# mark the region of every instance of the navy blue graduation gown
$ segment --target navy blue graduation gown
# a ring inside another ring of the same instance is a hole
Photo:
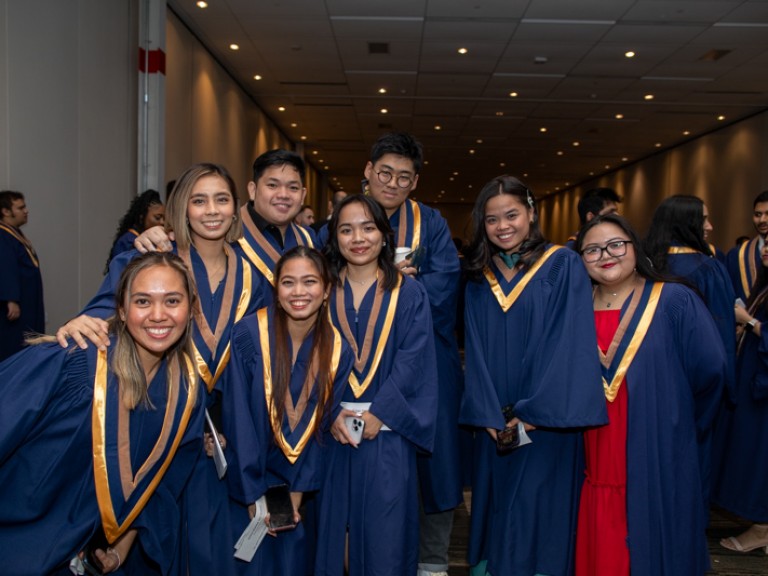
[[[712,490],[712,501],[723,508],[757,523],[768,523],[768,462],[765,457],[768,449],[768,314],[762,305],[751,313],[763,324],[760,337],[753,333],[746,333],[740,345],[737,358],[737,386],[735,406],[724,407],[715,426],[713,463],[714,479]]]
[[[604,424],[607,420],[594,323],[590,282],[578,254],[561,246],[544,262],[505,313],[486,279],[467,283],[465,322],[466,385],[461,408],[460,423],[479,428],[476,434],[469,555],[470,565],[488,559],[487,571],[494,576],[513,574],[567,575],[573,573],[574,539],[580,489],[583,478],[583,446],[580,428]],[[485,428],[504,429],[503,408],[511,403],[519,419],[538,428],[530,433],[532,443],[500,455]],[[524,278],[520,270],[508,284],[493,263],[492,274],[504,294],[509,294]]]
[[[96,492],[92,417],[97,356],[96,348],[64,350],[56,344],[31,347],[0,365],[0,464],[0,548],[4,552],[3,573],[19,576],[57,573],[68,574],[68,563],[86,544],[103,522]],[[177,383],[179,402],[170,431],[169,443],[178,438],[179,444],[174,456],[147,503],[129,527],[138,529],[138,537],[118,574],[177,574],[176,556],[179,544],[179,497],[201,447],[201,440],[197,431],[202,424],[203,408],[201,385],[192,386],[194,406],[185,427],[180,414],[188,397],[183,384]],[[141,404],[130,413],[130,468],[137,472],[158,442],[168,400],[166,365],[163,361],[149,387],[149,397],[154,409]],[[107,385],[106,460],[112,501],[120,524],[126,516],[117,460],[116,412],[110,408],[118,403],[117,384],[110,371]],[[128,501],[133,503],[167,457],[166,452],[150,469],[150,475],[139,481],[139,488]]]
[[[112,248],[109,257],[110,261],[123,252],[134,250],[134,242],[140,233],[134,229],[130,229],[117,239]]]
[[[755,236],[751,240],[733,248],[728,252],[725,258],[726,265],[736,296],[743,301],[747,303],[752,286],[756,280],[757,272],[762,266],[759,249],[759,236]]]
[[[360,382],[371,375],[369,384],[360,388],[361,395],[356,396],[350,383],[344,390],[344,400],[350,402],[371,402],[370,411],[392,430],[381,430],[373,440],[362,440],[356,449],[332,440],[325,476],[318,498],[319,512],[316,576],[340,576],[344,575],[345,533],[349,530],[349,576],[392,575],[415,574],[418,560],[418,496],[417,451],[429,452],[434,447],[437,412],[437,385],[435,348],[428,297],[421,284],[403,276],[388,338],[382,342],[381,358],[376,370],[354,369],[352,373]],[[361,348],[374,301],[375,283],[360,303],[358,311],[354,311],[351,288],[346,283],[343,313],[357,345]],[[392,293],[386,293],[378,316],[374,350],[382,333]],[[330,309],[335,326],[341,327],[334,290],[331,295]]]
[[[431,311],[437,360],[437,376],[439,395],[436,436],[432,454],[418,454],[418,470],[422,502],[425,512],[430,513],[452,509],[463,501],[459,427],[458,422],[459,407],[463,388],[463,375],[455,332],[457,306],[461,276],[461,269],[458,254],[446,221],[438,211],[415,201],[409,200],[389,218],[394,231],[397,245],[418,246],[414,262],[419,270],[416,278],[426,289]],[[416,239],[414,229],[414,206],[418,207],[420,218],[420,234]],[[404,219],[407,230],[401,230],[401,212],[405,212]]]
[[[206,405],[211,408],[220,401],[222,374],[226,371],[230,356],[230,336],[233,325],[245,315],[264,305],[271,288],[262,276],[234,250],[225,277],[217,287],[210,287],[205,267],[193,245],[189,254],[199,298],[200,310],[210,331],[206,337],[202,323],[196,320],[193,324],[195,346],[198,353],[197,362],[207,390]],[[181,553],[185,574],[205,576],[212,573],[222,576],[232,575],[235,569],[230,534],[229,507],[226,483],[219,480],[213,460],[201,451],[194,473],[185,491],[183,507],[185,536]],[[85,308],[82,313],[105,318],[114,314],[114,294],[123,270],[139,253],[133,250],[118,255],[110,264],[109,271],[97,294]],[[211,343],[211,337],[221,322],[218,338]],[[228,318],[219,318],[224,313],[228,314]],[[234,284],[228,288],[230,280]]]
[[[332,440],[327,433],[340,408],[341,399],[353,361],[353,354],[345,340],[337,333],[339,352],[333,383],[333,393],[320,427],[321,435],[310,433],[310,424],[317,407],[317,381],[295,428],[291,430],[287,415],[283,419],[281,431],[288,445],[298,451],[292,463],[276,441],[268,408],[264,374],[264,357],[268,353],[269,366],[273,366],[276,345],[291,346],[291,342],[276,344],[275,339],[273,308],[259,310],[264,325],[269,327],[267,335],[262,333],[257,315],[250,315],[235,327],[232,338],[232,361],[226,376],[226,392],[224,396],[225,433],[229,439],[231,457],[228,478],[232,500],[232,542],[236,541],[249,523],[247,506],[260,498],[271,485],[287,484],[292,492],[314,492],[320,488],[324,462]],[[299,523],[295,529],[279,533],[277,537],[266,536],[251,563],[237,561],[238,574],[273,574],[302,576],[315,559],[308,558],[303,523]],[[290,391],[293,404],[298,403],[310,366],[313,337],[308,337],[302,344],[291,372]],[[269,338],[269,351],[263,350],[260,339],[263,335]]]
[[[699,444],[708,436],[718,409],[727,379],[727,358],[711,316],[699,297],[682,285],[667,282],[663,287],[659,302],[647,332],[626,374],[628,398],[627,435],[627,515],[631,572],[633,576],[654,576],[660,574],[704,575],[709,565],[706,537],[707,513],[700,469]]]
[[[42,279],[37,254],[19,229],[3,224],[0,228],[0,361],[23,349],[25,332],[43,333],[45,329],[45,320]],[[7,301],[18,302],[21,312],[20,317],[12,322],[7,319]]]

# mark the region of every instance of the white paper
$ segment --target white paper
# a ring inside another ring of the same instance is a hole
[[[228,465],[219,438],[218,433],[210,417],[207,408],[205,414],[206,420],[212,435],[214,443],[214,448],[213,457],[217,472],[218,478],[222,479],[226,473]]]
[[[253,518],[239,538],[235,546],[235,558],[248,562],[252,560],[256,552],[267,532],[267,527],[265,520],[267,513],[266,501],[263,495],[255,504],[255,513]]]
[[[519,442],[518,447],[521,446],[532,443],[531,439],[525,430],[524,424],[522,422],[518,422],[517,426],[518,430],[519,438]]]

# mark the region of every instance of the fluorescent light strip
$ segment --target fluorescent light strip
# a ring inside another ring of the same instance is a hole
[[[413,76],[417,75],[417,71],[395,70],[344,70],[345,74],[370,75],[384,76],[389,75],[408,75]]]
[[[768,23],[761,23],[739,22],[718,22],[713,24],[713,27],[745,27],[764,28],[768,28]]]
[[[685,77],[663,76],[642,76],[639,80],[660,81],[679,81],[702,82],[710,82],[715,80],[713,78],[701,77]]]
[[[401,17],[389,16],[331,16],[329,20],[348,21],[382,21],[405,22],[423,22],[424,18],[417,16],[410,17],[408,16]]]
[[[560,74],[554,73],[550,74],[534,73],[497,73],[493,73],[493,77],[507,77],[530,78],[564,78],[567,76],[564,74]]]
[[[546,19],[524,18],[519,21],[526,24],[546,24],[569,25],[604,25],[608,26],[617,24],[615,20],[585,20],[563,19]]]

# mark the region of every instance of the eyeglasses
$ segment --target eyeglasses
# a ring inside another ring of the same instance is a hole
[[[608,253],[609,256],[618,257],[626,255],[627,251],[627,245],[633,243],[629,240],[614,240],[609,242],[604,246],[592,245],[588,246],[581,251],[582,258],[585,262],[590,263],[599,261],[602,257],[604,251]]]
[[[397,176],[396,181],[397,186],[401,188],[407,188],[411,186],[414,180],[409,176],[404,174],[400,174],[402,175]],[[389,171],[384,170],[376,172],[379,182],[383,184],[388,184],[392,179],[394,175]]]

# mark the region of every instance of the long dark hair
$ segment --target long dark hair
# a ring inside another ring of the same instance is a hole
[[[137,196],[132,200],[127,211],[120,220],[113,241],[105,267],[104,274],[108,272],[109,267],[112,257],[112,251],[120,238],[131,229],[134,229],[140,233],[144,231],[144,221],[151,206],[156,205],[163,205],[158,191],[149,189]]]
[[[702,200],[694,196],[686,195],[675,195],[664,200],[656,209],[644,245],[645,249],[657,270],[667,272],[667,257],[669,248],[674,244],[692,248],[707,255],[712,256],[711,250],[704,238],[704,204]]]
[[[289,320],[286,312],[279,304],[277,295],[281,274],[286,263],[291,260],[301,258],[309,260],[316,269],[325,289],[331,285],[332,279],[328,263],[318,250],[304,246],[296,246],[285,253],[278,262],[275,269],[274,301],[275,337],[275,363],[272,368],[273,382],[273,395],[268,400],[271,409],[275,410],[280,423],[285,416],[285,399],[289,389],[291,378],[292,358],[290,353],[288,324]],[[317,362],[317,416],[313,433],[318,432],[329,407],[333,389],[333,381],[331,377],[331,363],[334,340],[333,331],[325,301],[317,314],[313,330],[313,342],[310,354],[310,366],[307,372],[311,373],[315,362]]]
[[[637,273],[648,281],[660,282],[677,281],[670,277],[657,271],[647,254],[638,236],[627,220],[616,214],[606,214],[594,218],[585,224],[579,231],[576,241],[576,250],[580,255],[583,248],[584,239],[587,233],[593,228],[601,224],[612,224],[621,229],[630,241],[634,249],[636,258],[635,268]]]
[[[340,272],[348,263],[341,253],[338,242],[337,233],[340,214],[347,205],[354,203],[362,204],[364,210],[371,218],[378,230],[382,233],[384,244],[378,257],[378,266],[383,272],[383,278],[380,283],[384,290],[390,291],[396,286],[400,273],[394,263],[394,235],[385,212],[381,205],[370,197],[358,194],[348,196],[342,200],[334,211],[328,226],[329,239],[324,249],[324,253],[331,266],[334,284],[338,285]]]
[[[523,256],[521,260],[524,268],[531,267],[541,256],[545,250],[547,241],[541,232],[535,198],[532,191],[520,180],[510,175],[501,175],[488,182],[481,190],[475,202],[472,212],[473,235],[465,256],[465,269],[470,279],[477,280],[482,277],[483,269],[490,264],[492,256],[500,250],[488,238],[485,228],[485,211],[487,203],[491,198],[505,194],[511,195],[517,198],[519,202],[533,211],[533,217],[528,236],[521,245],[520,252]]]

